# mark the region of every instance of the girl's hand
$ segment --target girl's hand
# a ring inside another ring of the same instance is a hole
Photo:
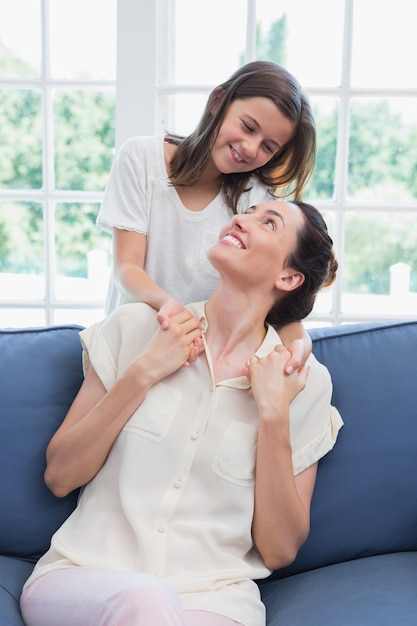
[[[311,353],[311,339],[308,334],[304,339],[296,339],[291,342],[288,347],[289,353],[289,359],[286,364],[285,369],[286,374],[292,374],[293,372],[298,370],[305,365],[306,362]]]
[[[279,328],[279,334],[282,342],[289,352],[289,358],[286,365],[285,370],[287,374],[290,374],[303,366],[306,362],[312,350],[312,341],[310,336],[305,330],[301,322],[293,322]]]
[[[192,315],[190,311],[174,298],[168,298],[160,309],[157,315],[157,320],[163,330],[169,330],[171,323],[171,317],[180,313],[184,315],[184,319],[194,319],[200,329],[199,321]],[[184,366],[188,366],[195,361],[204,350],[204,344],[200,331],[200,336],[195,339],[189,353],[188,358],[184,361]]]
[[[177,314],[181,312],[186,313],[191,317],[192,315],[184,305],[176,299],[172,297],[167,299],[159,310],[157,316],[157,320],[163,330],[169,329],[170,325],[170,317]]]
[[[289,358],[289,352],[283,345],[277,345],[274,350],[264,357],[260,358],[254,355],[249,360],[247,366],[248,376],[251,383],[251,392],[257,403],[260,415],[273,417],[282,413],[284,408],[287,409],[294,398],[305,386],[309,368],[305,366],[289,375],[284,371]]]

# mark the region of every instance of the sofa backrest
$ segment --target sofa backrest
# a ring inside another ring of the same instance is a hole
[[[366,324],[317,329],[312,332],[314,354],[330,371],[333,382],[333,403],[340,411],[344,424],[334,448],[320,463],[315,491],[313,495],[310,536],[291,566],[272,575],[279,578],[323,566],[366,556],[417,549],[417,321],[391,324]]]
[[[392,324],[366,324],[311,330],[316,357],[327,366],[333,379],[333,403],[340,411],[345,423],[335,447],[320,463],[312,506],[311,533],[294,563],[289,567],[274,573],[272,577],[281,577],[338,562],[376,554],[417,549],[417,321]],[[62,499],[54,498],[43,482],[46,445],[64,417],[82,382],[81,349],[78,326],[58,326],[49,328],[0,330],[0,509],[0,553],[34,561],[48,548],[51,536],[73,509],[77,498],[76,491]]]
[[[78,334],[81,328],[76,325],[42,328],[0,330],[0,510],[0,554],[13,556],[32,561],[36,561],[49,546],[51,536],[73,509],[77,498],[76,491],[62,499],[55,498],[44,484],[45,454],[47,443],[62,421],[82,382],[81,346]]]

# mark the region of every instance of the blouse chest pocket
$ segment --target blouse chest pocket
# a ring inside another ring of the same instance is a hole
[[[156,387],[151,387],[141,405],[132,416],[123,429],[124,432],[131,432],[145,437],[156,442],[162,441],[167,434],[169,430],[177,410],[182,394],[177,390],[163,383],[159,383]]]
[[[217,475],[226,480],[240,486],[253,486],[255,478],[256,450],[257,442],[257,428],[250,424],[234,421],[232,421],[224,435],[213,459],[212,468]]]

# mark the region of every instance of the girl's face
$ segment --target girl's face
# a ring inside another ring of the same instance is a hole
[[[222,123],[212,150],[212,161],[218,171],[224,174],[244,172],[250,172],[265,165],[291,137],[295,130],[295,123],[286,118],[270,99],[263,97],[255,97],[235,100],[230,104]]]

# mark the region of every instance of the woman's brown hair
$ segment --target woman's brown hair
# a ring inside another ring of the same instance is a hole
[[[280,327],[290,322],[302,320],[312,311],[317,294],[321,288],[329,286],[335,281],[338,266],[333,247],[333,242],[328,233],[327,226],[319,210],[310,204],[299,201],[292,201],[302,211],[304,218],[304,223],[297,233],[297,242],[295,250],[289,256],[286,265],[294,270],[302,273],[304,277],[303,283],[297,288],[284,294],[270,311],[266,319],[268,323]]]
[[[231,77],[212,92],[197,128],[186,139],[172,134],[172,139],[178,144],[178,148],[171,161],[170,182],[176,186],[191,186],[199,180],[210,158],[212,148],[230,103],[235,100],[256,97],[264,97],[270,99],[285,117],[295,123],[295,132],[291,138],[263,167],[251,172],[226,174],[222,174],[222,188],[225,201],[232,212],[236,214],[239,198],[250,185],[250,178],[254,176],[271,190],[271,195],[282,198],[291,196],[299,200],[314,168],[316,152],[316,134],[314,120],[309,102],[296,79],[284,68],[274,63],[266,61],[255,61],[240,68]]]

